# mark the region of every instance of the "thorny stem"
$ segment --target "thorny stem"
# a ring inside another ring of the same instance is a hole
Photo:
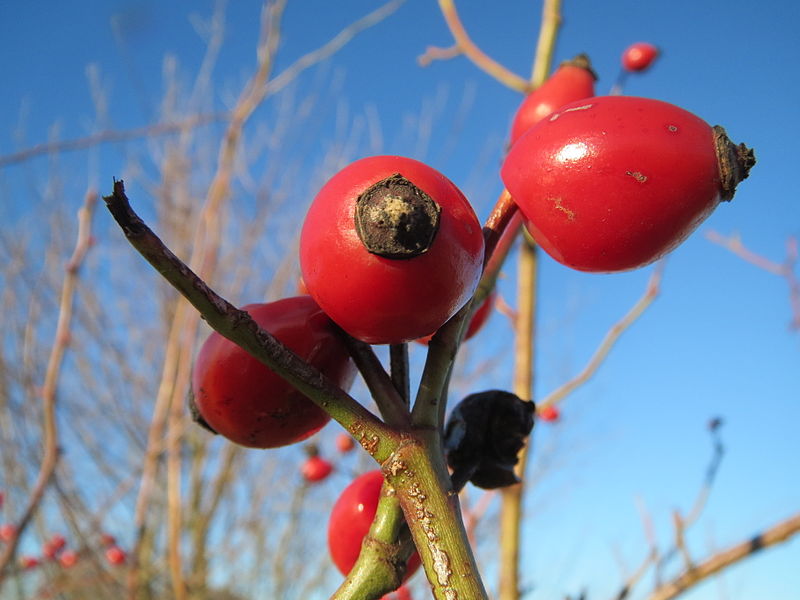
[[[195,307],[212,328],[244,349],[254,357],[296,387],[347,429],[375,459],[381,462],[388,458],[397,445],[397,434],[366,409],[317,370],[298,357],[273,336],[261,329],[245,311],[239,310],[217,294],[169,250],[132,209],[125,193],[123,181],[116,181],[113,194],[104,198],[108,208],[132,245],[174,287]]]
[[[86,195],[83,206],[78,210],[78,233],[73,253],[65,266],[65,273],[62,285],[55,337],[48,362],[41,393],[43,423],[42,458],[37,478],[25,508],[15,527],[15,534],[6,543],[0,556],[0,588],[5,578],[4,573],[16,551],[20,537],[32,519],[41,502],[47,487],[52,480],[58,461],[59,454],[58,439],[58,428],[56,415],[57,401],[57,388],[63,362],[68,347],[72,320],[74,299],[79,270],[90,247],[91,224],[95,206],[98,198],[96,192],[90,190]]]

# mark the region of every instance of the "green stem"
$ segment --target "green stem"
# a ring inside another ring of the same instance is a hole
[[[406,571],[406,564],[414,549],[400,504],[394,490],[388,483],[384,483],[375,518],[368,533],[363,540],[360,556],[345,580],[330,600],[375,600],[398,588]]]
[[[384,475],[395,490],[436,600],[488,600],[469,543],[463,523],[457,493],[451,488],[450,477],[445,464],[438,430],[418,430],[413,431],[414,435],[406,437],[389,460],[383,464]]]

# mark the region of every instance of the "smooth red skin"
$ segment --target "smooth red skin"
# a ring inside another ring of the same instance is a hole
[[[483,326],[491,314],[494,303],[497,294],[493,291],[484,300],[480,306],[475,312],[472,317],[464,335],[464,341],[468,340],[476,334]],[[416,341],[422,344],[427,345],[433,336],[432,334],[416,340]]]
[[[363,539],[368,532],[375,516],[384,479],[380,470],[373,470],[361,475],[348,485],[334,504],[329,521],[328,534],[328,546],[330,555],[334,564],[343,575],[347,575],[355,564],[360,553]],[[418,553],[414,552],[409,559],[404,580],[408,579],[419,567],[421,563]]]
[[[124,563],[126,559],[126,555],[125,551],[120,548],[116,546],[112,546],[105,551],[105,555],[108,562],[113,565],[119,565]]]
[[[477,286],[482,270],[484,246],[481,226],[470,204],[454,184],[439,172],[416,160],[397,156],[377,156],[359,160],[346,167],[325,184],[312,203],[302,229],[300,243],[300,260],[303,278],[309,292],[329,316],[353,337],[372,344],[400,343],[428,335],[435,331],[469,300]],[[369,253],[356,233],[354,219],[355,201],[371,185],[399,172],[441,205],[440,225],[430,250],[411,259],[388,259]]]
[[[301,468],[301,473],[306,480],[313,483],[321,481],[328,477],[331,473],[333,469],[333,465],[328,461],[318,456],[312,456],[307,459]]]
[[[658,57],[659,51],[657,47],[651,44],[644,42],[639,42],[633,44],[626,49],[622,56],[622,65],[625,70],[630,71],[641,71],[647,69],[653,62]]]
[[[538,88],[526,96],[518,109],[511,126],[511,145],[530,128],[562,106],[575,101],[594,96],[595,92],[594,84],[596,79],[589,70],[573,65],[566,64],[561,66]]]
[[[195,403],[201,415],[215,431],[234,442],[247,447],[268,448],[283,446],[309,438],[330,420],[329,415],[283,379],[232,342],[214,331],[203,345],[195,362],[192,379]],[[355,367],[341,338],[332,322],[309,296],[299,296],[265,304],[254,304],[243,307],[262,328],[268,331],[295,353],[315,367],[343,389],[349,389],[355,374]]]
[[[355,446],[355,441],[349,434],[341,433],[337,435],[335,442],[337,450],[341,453],[347,453],[353,450]]]
[[[719,204],[721,184],[712,129],[707,123],[685,110],[661,101],[634,97],[610,96],[592,98],[567,105],[527,132],[511,149],[500,172],[504,183],[527,220],[526,226],[534,238],[554,259],[574,269],[596,272],[618,272],[641,267],[660,258],[680,244]]]
[[[539,420],[547,422],[553,422],[557,421],[560,417],[560,413],[557,407],[550,405],[544,407],[538,411],[538,416]]]

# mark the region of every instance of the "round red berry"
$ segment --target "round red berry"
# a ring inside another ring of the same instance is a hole
[[[106,549],[105,554],[106,560],[112,565],[121,565],[126,561],[127,557],[126,552],[119,547],[115,545],[110,547]]]
[[[336,437],[335,443],[337,450],[341,453],[347,453],[353,450],[355,446],[355,440],[349,435],[345,433],[339,433]]]
[[[353,337],[372,344],[405,342],[427,335],[436,330],[469,300],[476,287],[482,271],[484,245],[481,226],[468,201],[454,184],[436,170],[416,160],[397,156],[377,156],[356,161],[343,169],[325,184],[312,203],[302,229],[300,243],[300,260],[303,278],[309,292],[329,316]]]
[[[746,176],[755,159],[750,149],[732,144],[720,127],[713,128],[700,118],[676,106],[652,99],[618,96],[589,98],[563,107],[529,130],[511,149],[502,168],[502,179],[527,221],[526,226],[538,244],[559,262],[582,271],[613,272],[637,268],[659,259],[683,241],[716,207],[721,200],[731,200],[737,183]]]
[[[64,568],[68,568],[73,566],[77,563],[78,559],[78,555],[75,551],[71,550],[65,550],[60,554],[59,558],[59,562]]]
[[[540,407],[537,411],[537,415],[539,420],[547,422],[554,422],[560,420],[560,411],[556,406],[552,405],[547,405]]]
[[[332,560],[343,576],[348,574],[359,556],[363,540],[369,530],[376,513],[384,478],[380,470],[374,470],[357,477],[342,493],[333,506],[328,527],[328,547]],[[414,552],[409,559],[405,579],[411,576],[419,567],[421,563],[418,553]]]
[[[659,49],[652,44],[644,42],[637,42],[628,47],[622,54],[622,65],[625,70],[630,71],[642,71],[650,67],[659,54]]]
[[[329,421],[329,415],[282,378],[231,341],[215,332],[204,343],[195,362],[192,380],[195,404],[202,418],[216,432],[241,445],[258,448],[271,448],[298,442],[312,435]],[[265,304],[254,304],[243,307],[261,327],[271,333],[296,354],[318,369],[343,389],[348,389],[355,375],[355,368],[337,328],[310,296],[299,296]]]

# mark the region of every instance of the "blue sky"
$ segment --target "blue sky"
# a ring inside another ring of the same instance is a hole
[[[620,53],[630,43],[644,39],[661,47],[664,54],[649,73],[629,78],[626,93],[671,101],[726,129],[734,140],[755,147],[758,163],[732,203],[724,205],[668,260],[661,298],[622,339],[597,377],[565,403],[563,424],[540,429],[537,448],[556,443],[564,462],[532,495],[526,563],[536,598],[553,598],[589,586],[592,598],[612,595],[620,579],[612,549],[617,544],[632,568],[646,550],[634,499],[640,497],[653,513],[661,537],[668,536],[672,508],[689,509],[711,451],[705,424],[710,417],[722,415],[727,453],[704,517],[690,543],[699,557],[705,554],[712,538],[717,548],[744,538],[800,508],[797,424],[800,420],[800,333],[787,329],[791,316],[786,286],[780,279],[747,264],[706,240],[703,231],[738,232],[749,247],[780,262],[787,236],[800,234],[794,138],[800,131],[796,64],[800,57],[800,4],[793,2],[750,3],[743,0],[566,2],[556,61],[587,51],[599,75],[598,92],[607,93],[617,75]],[[153,122],[162,93],[163,56],[173,54],[189,82],[205,47],[190,23],[189,14],[210,15],[212,2],[98,1],[52,3],[0,1],[0,156],[52,138],[70,139],[91,133],[93,115],[86,65],[94,64],[109,97],[108,124],[121,130]],[[285,152],[320,152],[334,141],[339,121],[377,113],[384,150],[429,161],[463,188],[483,219],[502,187],[497,174],[508,126],[520,97],[460,58],[420,68],[414,59],[429,45],[448,46],[452,41],[434,2],[408,0],[391,19],[360,35],[333,58],[300,78],[298,90],[330,85],[317,108],[315,141],[304,138]],[[650,269],[608,277],[573,272],[544,257],[542,266],[537,395],[545,394],[581,368],[605,332],[643,292]],[[529,70],[538,29],[539,3],[516,0],[493,4],[461,1],[462,20],[475,41],[490,55],[524,76]],[[744,564],[685,597],[692,599],[798,598],[800,545],[797,540]],[[367,0],[302,0],[288,4],[278,71],[377,4]],[[204,101],[215,109],[227,107],[254,65],[259,3],[236,0],[227,6],[227,35],[214,76],[219,94]],[[63,183],[65,203],[77,206],[88,181],[106,191],[125,166],[125,147],[108,145],[98,151],[64,154],[57,162],[75,177]],[[47,157],[0,169],[0,216],[22,215],[49,164]],[[501,353],[510,333],[504,318],[496,314],[473,344],[475,355]],[[501,365],[480,382],[487,387],[508,387],[509,369]],[[434,119],[429,140],[407,133],[427,117]],[[514,274],[510,267],[500,287],[513,304]],[[257,114],[267,120],[273,113],[268,105]]]

